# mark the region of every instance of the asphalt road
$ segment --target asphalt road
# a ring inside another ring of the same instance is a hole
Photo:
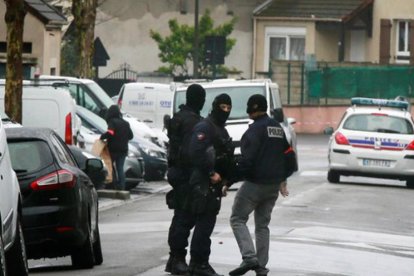
[[[414,190],[405,189],[405,182],[388,180],[350,177],[341,177],[341,184],[329,184],[326,179],[327,167],[327,136],[302,136],[298,136],[298,146],[300,165],[300,171],[289,179],[290,196],[286,198],[279,198],[270,223],[271,239],[270,258],[268,266],[270,270],[269,276],[278,275],[357,275],[363,276],[402,275],[414,275],[414,209],[413,200]],[[165,194],[169,187],[166,182],[141,183],[135,191],[132,200],[121,204],[116,202],[112,207],[102,208],[100,212],[100,226],[104,260],[102,265],[89,270],[74,270],[71,266],[70,258],[51,259],[30,261],[30,275],[125,275],[158,276],[167,275],[163,270],[168,254],[166,238],[172,212],[166,208],[164,201]],[[233,199],[236,191],[232,190],[228,197],[223,199],[223,204],[212,239],[212,252],[210,261],[219,273],[226,275],[241,262],[240,253],[228,223]],[[252,271],[245,275],[255,275]]]

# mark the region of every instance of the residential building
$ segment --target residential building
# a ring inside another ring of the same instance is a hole
[[[414,0],[294,0],[269,0],[254,10],[254,34],[253,71],[267,71],[271,60],[307,61],[312,60],[328,62],[362,62],[376,64],[414,64],[414,51],[409,47],[414,47],[414,32],[410,31],[414,26]]]
[[[67,23],[65,18],[58,10],[41,0],[25,0],[27,11],[24,23],[23,46],[23,56],[24,78],[32,78],[34,73],[56,75],[60,75],[60,55],[62,31],[62,26]],[[7,53],[7,34],[6,23],[0,24],[0,78],[4,78],[6,65]],[[0,1],[0,18],[4,19],[6,9],[5,1]]]

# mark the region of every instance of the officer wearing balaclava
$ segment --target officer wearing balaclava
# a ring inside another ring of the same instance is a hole
[[[181,105],[178,111],[168,123],[167,128],[169,140],[168,155],[168,160],[169,168],[167,174],[168,181],[173,188],[167,195],[167,201],[169,208],[174,209],[174,214],[169,231],[168,242],[170,249],[170,256],[165,267],[165,271],[175,275],[183,275],[187,272],[188,266],[186,262],[186,258],[189,234],[194,224],[193,216],[186,210],[184,204],[187,200],[188,183],[191,173],[191,160],[188,154],[188,147],[190,140],[193,127],[202,119],[200,112],[204,105],[206,93],[203,87],[198,84],[191,84],[186,91],[186,104]]]
[[[190,142],[189,149],[189,155],[192,161],[193,169],[189,184],[191,189],[189,200],[188,209],[194,216],[195,227],[192,240],[190,253],[191,257],[188,275],[197,276],[201,275],[212,276],[219,276],[209,263],[210,248],[211,242],[210,237],[214,228],[221,203],[221,190],[227,179],[229,167],[225,165],[233,155],[234,148],[232,147],[231,140],[225,126],[226,121],[230,115],[232,102],[228,94],[220,94],[213,100],[211,112],[208,117],[197,124],[194,128]]]

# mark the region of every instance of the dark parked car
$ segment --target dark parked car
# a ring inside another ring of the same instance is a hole
[[[44,128],[6,128],[7,139],[13,168],[17,174],[23,199],[22,210],[23,228],[28,258],[37,259],[46,257],[50,258],[70,255],[74,266],[81,268],[90,268],[103,262],[98,224],[98,199],[96,190],[88,174],[93,174],[102,169],[102,162],[98,159],[86,159],[84,171],[80,169],[69,149],[59,136],[53,130]]]
[[[166,153],[164,149],[146,139],[140,137],[134,134],[134,138],[129,143],[130,152],[126,161],[125,168],[128,168],[128,159],[132,158],[132,159],[142,158],[145,165],[145,173],[144,178],[146,181],[159,180],[164,179],[167,167]],[[102,134],[103,132],[107,130],[107,124],[105,120],[86,109],[79,106],[77,108],[77,115],[81,118],[83,126],[93,131],[98,135]],[[126,171],[127,181],[128,182],[128,171]]]
[[[101,162],[103,162],[100,157],[98,157],[89,152],[88,152],[84,149],[72,145],[68,145],[68,146],[76,161],[78,165],[82,170],[86,170],[86,164],[89,159],[94,158],[101,160]],[[99,189],[104,188],[105,184],[106,177],[108,173],[107,169],[106,169],[103,164],[102,170],[96,170],[89,172],[88,173],[89,178],[91,179],[96,189]]]

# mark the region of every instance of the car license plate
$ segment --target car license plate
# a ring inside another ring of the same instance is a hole
[[[391,166],[391,162],[389,160],[385,160],[369,159],[363,159],[363,166],[376,167],[389,167]]]

